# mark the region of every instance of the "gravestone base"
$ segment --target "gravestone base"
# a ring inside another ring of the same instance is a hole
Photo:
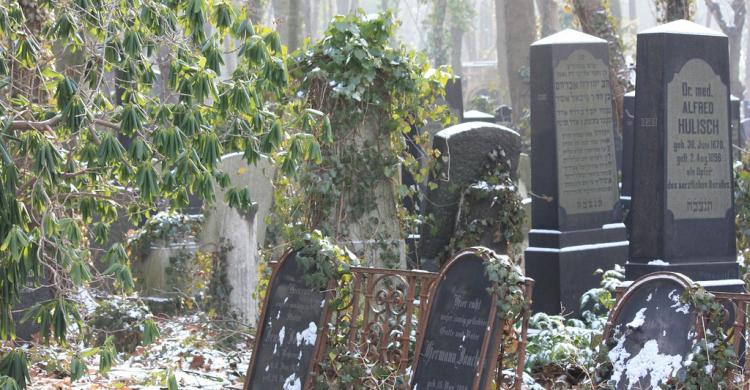
[[[562,232],[550,230],[532,229],[529,234],[529,246],[525,252],[525,263],[526,275],[535,280],[532,309],[535,312],[544,312],[550,314],[559,314],[564,307],[564,312],[570,312],[579,317],[581,313],[580,306],[581,296],[590,289],[600,285],[601,275],[595,274],[597,269],[608,270],[613,269],[616,264],[623,265],[628,257],[628,244],[624,224],[610,224],[602,228]]]
[[[643,276],[654,272],[665,271],[680,273],[687,276],[694,281],[710,291],[721,292],[745,292],[745,283],[740,279],[739,266],[737,262],[733,261],[721,261],[717,262],[704,261],[702,262],[696,262],[676,264],[671,264],[665,263],[659,264],[655,264],[628,262],[626,265],[626,280],[635,280]]]

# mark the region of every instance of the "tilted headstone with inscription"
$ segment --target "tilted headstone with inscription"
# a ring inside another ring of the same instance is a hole
[[[493,306],[495,302],[488,290],[491,283],[485,271],[485,260],[470,249],[459,254],[444,267],[431,293],[429,307],[423,334],[417,345],[411,389],[485,389],[489,374],[493,368],[491,363],[496,357],[489,351],[495,349],[490,345],[494,339],[492,335],[496,330]]]
[[[437,133],[433,140],[433,148],[440,152],[440,177],[430,179],[437,183],[437,187],[429,191],[424,202],[425,214],[433,217],[431,221],[422,225],[420,234],[419,253],[422,270],[437,271],[440,267],[441,260],[445,260],[453,254],[445,253],[454,232],[462,191],[467,186],[473,184],[480,180],[488,160],[488,154],[501,147],[510,163],[511,175],[515,180],[521,146],[521,138],[519,134],[505,127],[485,122],[469,122],[449,127]]]
[[[249,390],[288,389],[305,389],[312,379],[310,374],[318,352],[321,333],[324,329],[323,323],[326,293],[308,287],[303,279],[304,271],[296,259],[296,252],[290,252],[277,264],[271,277],[266,299],[258,325],[256,339],[244,389]]]
[[[696,313],[692,305],[682,301],[682,295],[693,282],[679,274],[663,272],[651,274],[636,281],[627,289],[612,311],[610,325],[605,331],[605,337],[611,344],[608,355],[613,367],[610,383],[617,389],[657,389],[666,384],[670,378],[680,375],[692,347],[696,334],[695,329]]]
[[[525,258],[527,275],[537,281],[534,291],[533,310],[557,314],[562,310],[579,313],[580,298],[587,290],[599,285],[599,277],[594,274],[597,269],[611,269],[616,264],[624,264],[627,258],[628,243],[619,208],[619,195],[613,135],[614,115],[609,73],[607,41],[569,29],[540,40],[531,45],[531,121],[533,217]]]
[[[739,272],[735,243],[735,221],[732,168],[732,145],[730,133],[728,42],[726,35],[685,20],[679,20],[638,33],[637,50],[636,120],[635,133],[630,257],[626,267],[626,276],[631,280],[655,271],[671,271],[683,273],[695,281],[725,281],[712,284],[712,289],[736,291],[744,285],[738,278]]]

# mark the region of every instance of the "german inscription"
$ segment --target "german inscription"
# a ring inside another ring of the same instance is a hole
[[[617,199],[617,176],[614,151],[612,97],[607,64],[591,55],[587,50],[580,49],[575,51],[557,65],[554,70],[555,120],[557,132],[557,147],[559,194],[559,205],[569,214],[579,214],[611,210]]]
[[[488,290],[490,283],[484,272],[483,260],[474,254],[462,255],[461,261],[454,262],[444,279],[440,281],[431,307],[414,377],[412,389],[470,390],[475,379],[475,374],[480,364],[480,356],[486,333],[492,301]]]
[[[723,218],[731,207],[732,180],[730,176],[730,157],[727,88],[708,63],[700,59],[692,59],[685,64],[668,85],[667,122],[667,208],[672,212],[675,220],[707,218]]]

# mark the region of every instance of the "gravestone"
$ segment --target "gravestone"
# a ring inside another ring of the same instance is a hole
[[[485,260],[473,251],[465,251],[458,255],[444,267],[431,293],[426,323],[422,337],[417,345],[411,389],[485,389],[489,374],[492,369],[495,356],[491,353],[496,319],[492,317],[494,301],[488,290],[492,285],[485,271]],[[479,387],[473,387],[474,382],[479,382]]]
[[[476,110],[464,111],[462,123],[471,122],[488,122],[492,123],[496,122],[496,118],[494,115]]]
[[[438,185],[429,191],[424,203],[425,214],[434,216],[433,221],[422,225],[420,234],[419,253],[422,269],[436,272],[439,268],[441,259],[445,257],[447,248],[453,235],[462,190],[467,186],[476,183],[484,172],[488,154],[501,147],[510,163],[511,175],[515,180],[521,145],[521,140],[519,134],[505,127],[486,122],[471,122],[452,126],[437,133],[433,140],[433,149],[440,151],[440,175],[430,179]]]
[[[620,198],[625,216],[625,224],[627,229],[629,229],[630,223],[630,218],[629,214],[632,191],[633,165],[634,128],[635,120],[635,90],[625,94],[623,99],[622,138],[622,160],[621,175]]]
[[[304,389],[312,379],[310,375],[314,363],[318,345],[321,340],[321,334],[324,329],[323,322],[325,306],[325,293],[308,287],[303,280],[305,273],[296,258],[296,252],[291,252],[283,257],[277,265],[271,278],[262,314],[257,327],[257,335],[244,389],[249,390],[288,389]]]
[[[272,179],[275,173],[275,166],[265,157],[261,157],[255,165],[248,164],[240,152],[222,156],[220,169],[230,177],[232,186],[248,189],[255,208],[254,212],[242,212],[228,206],[224,200],[225,190],[216,185],[216,201],[212,207],[206,211],[206,218],[201,236],[202,246],[210,246],[217,250],[224,241],[232,247],[226,254],[226,274],[229,285],[229,305],[247,323],[253,323],[257,315],[257,304],[254,294],[258,279],[259,249],[265,241],[266,225],[264,221],[270,210],[273,197]]]
[[[460,76],[454,76],[448,80],[445,87],[446,96],[445,97],[446,102],[451,112],[459,119],[459,123],[463,122],[464,109],[462,87],[462,80]]]
[[[507,105],[501,105],[496,109],[495,114],[496,122],[504,126],[510,127],[512,124],[512,108]]]
[[[631,212],[632,217],[630,257],[626,267],[626,278],[633,280],[651,272],[668,271],[680,272],[696,281],[725,281],[713,284],[712,289],[737,291],[745,284],[738,280],[739,270],[735,245],[735,222],[730,129],[728,43],[726,35],[685,20],[679,20],[638,33],[637,52],[636,118]]]
[[[609,350],[608,355],[613,365],[613,371],[610,380],[616,389],[650,388],[655,389],[667,384],[669,379],[678,375],[683,368],[683,362],[691,352],[693,341],[696,336],[695,327],[696,313],[691,304],[682,302],[681,297],[693,282],[679,274],[662,272],[648,275],[634,282],[625,292],[612,311],[611,325],[605,332],[605,340],[609,340]]]
[[[531,44],[531,116],[532,194],[532,228],[529,234],[529,246],[525,252],[526,274],[537,281],[533,299],[533,310],[549,313],[560,313],[561,309],[579,314],[579,299],[587,290],[599,286],[600,278],[594,274],[597,269],[610,269],[626,262],[628,244],[624,226],[621,222],[613,133],[615,124],[610,82],[607,41],[576,31],[568,29]]]
[[[741,155],[738,151],[738,148],[744,147],[744,140],[740,126],[740,106],[741,102],[739,98],[735,97],[734,95],[730,95],[730,127],[732,139],[732,143],[735,147],[732,153],[736,161],[741,159]]]

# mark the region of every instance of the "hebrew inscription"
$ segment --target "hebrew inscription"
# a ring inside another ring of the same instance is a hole
[[[557,145],[559,200],[559,205],[568,214],[579,214],[611,210],[618,197],[613,128],[612,97],[607,64],[591,55],[588,51],[581,49],[572,52],[569,57],[559,62],[554,71],[555,121],[557,132]]]

